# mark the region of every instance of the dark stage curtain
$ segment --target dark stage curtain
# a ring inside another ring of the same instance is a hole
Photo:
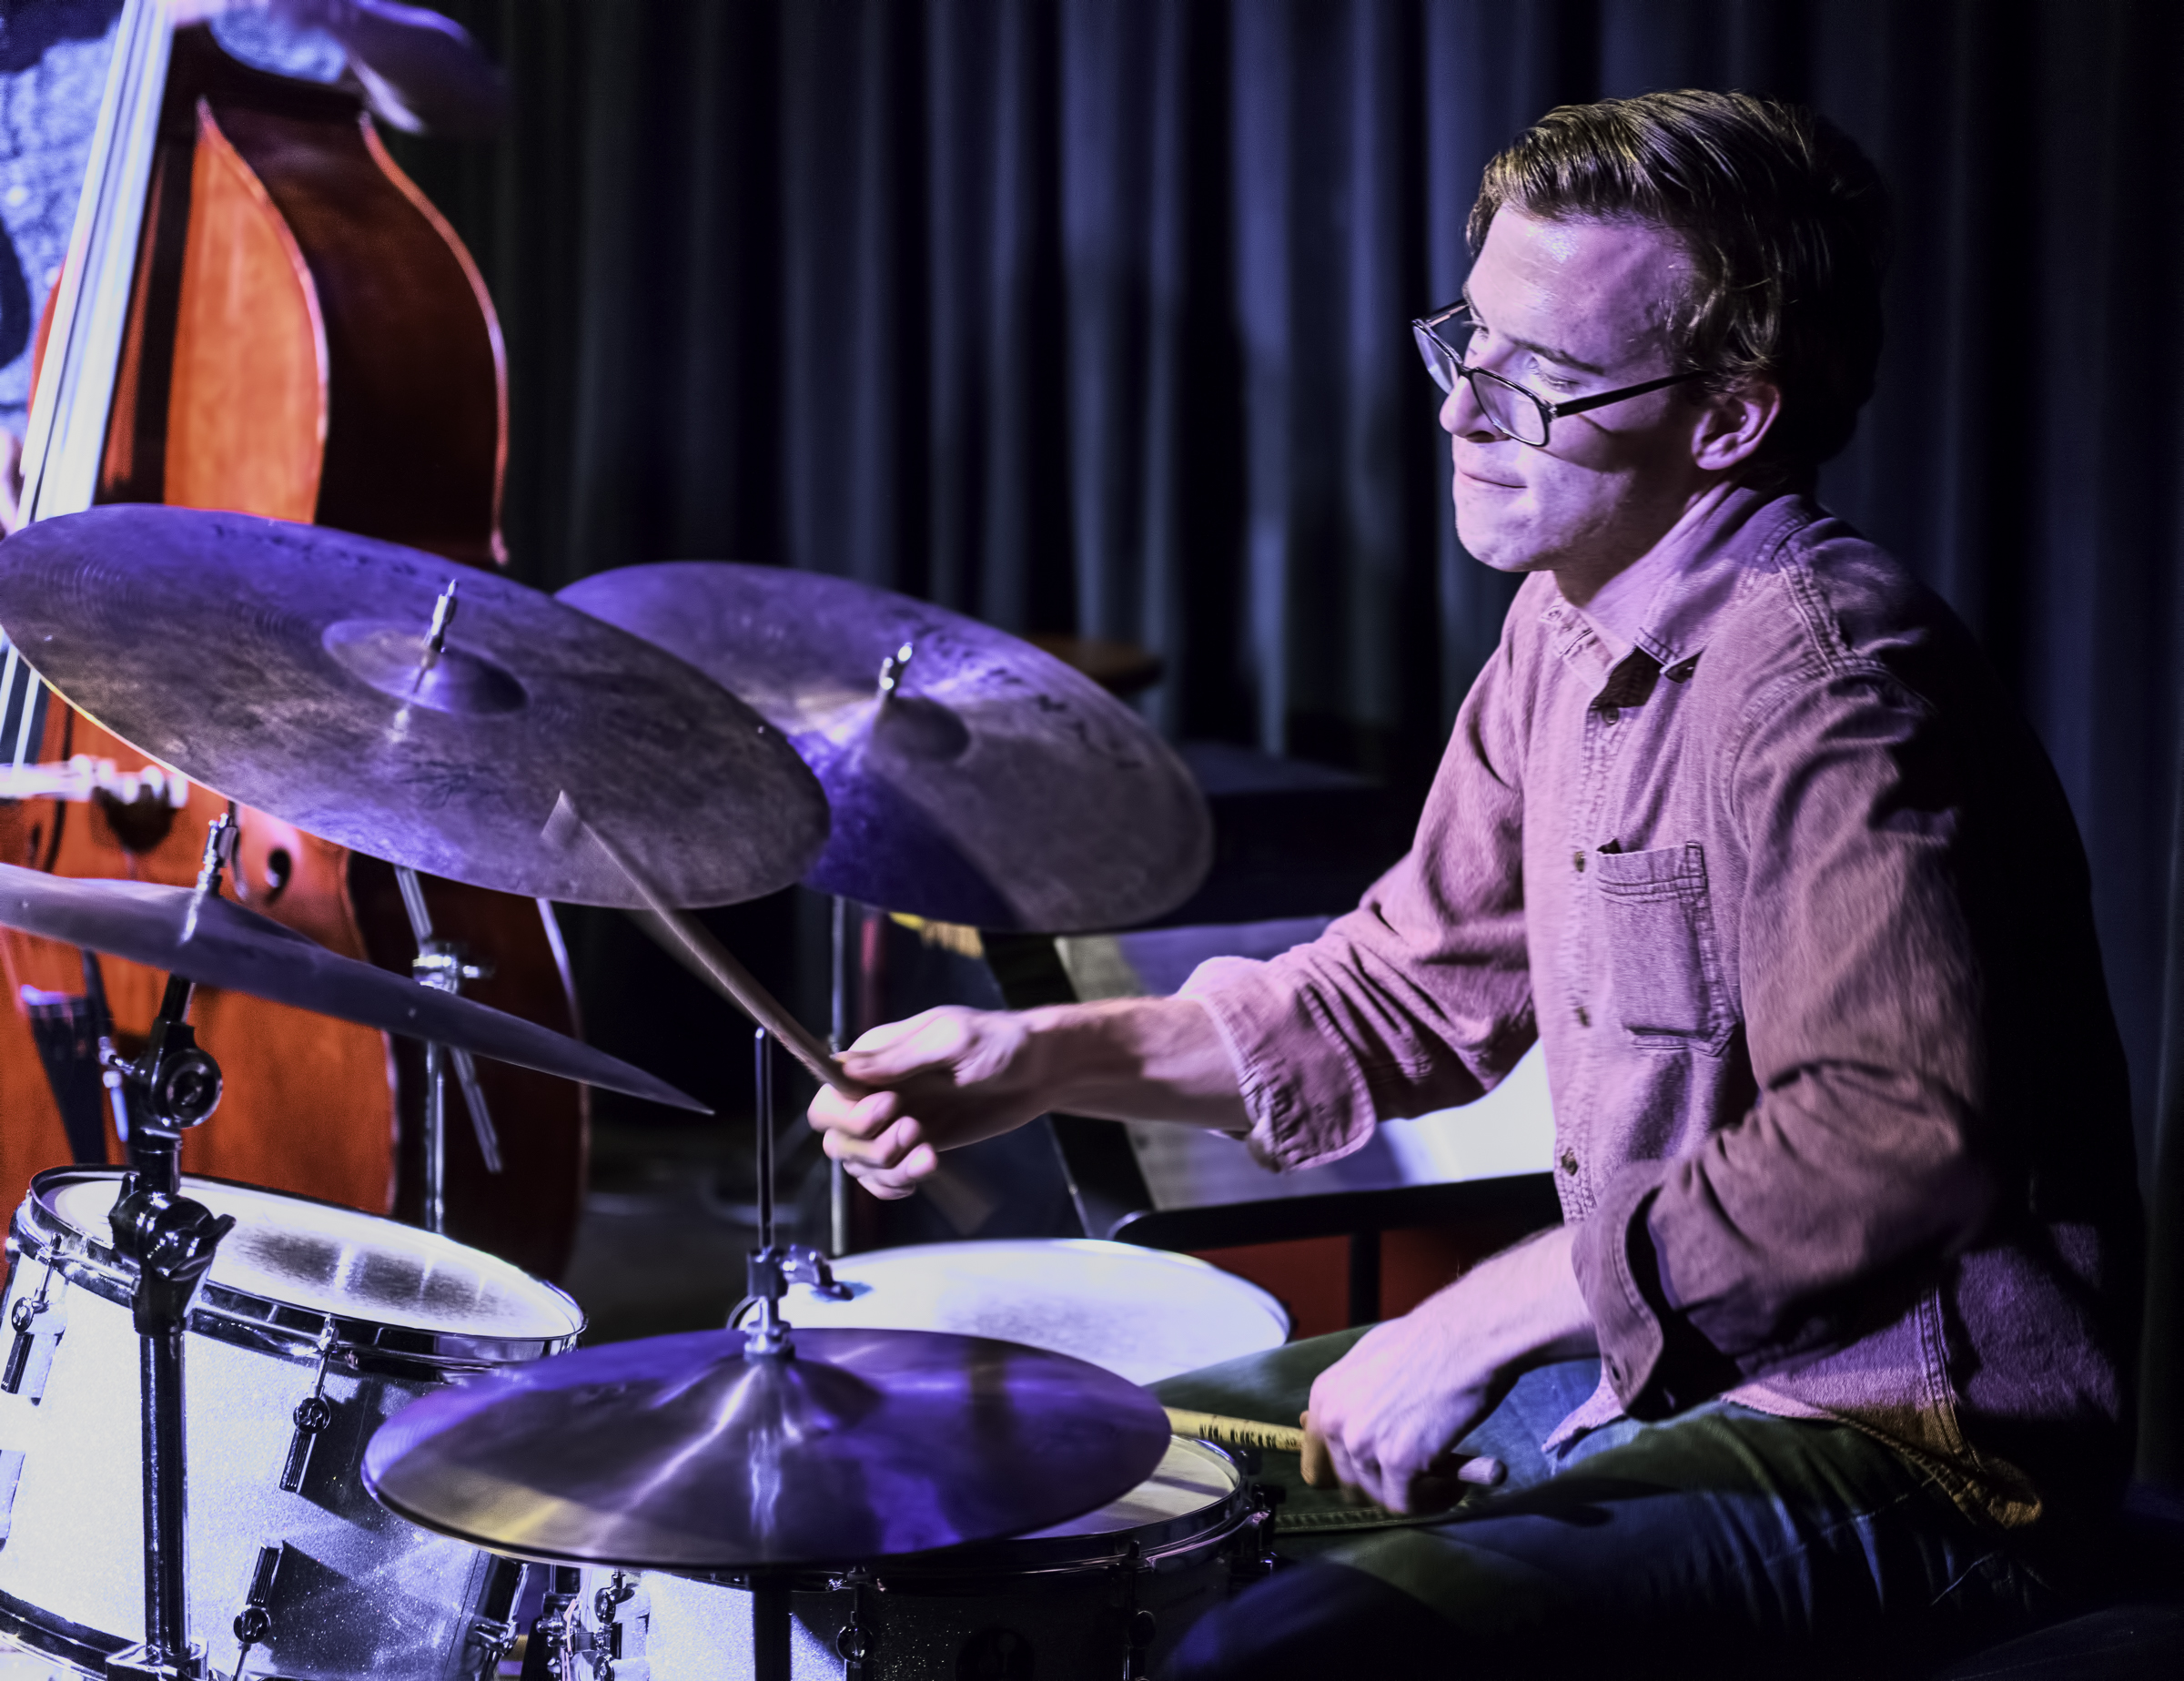
[[[1122,635],[1160,651],[1170,674],[1147,704],[1163,727],[1354,765],[1415,786],[1497,629],[1510,590],[1458,551],[1446,515],[1445,457],[1406,321],[1456,293],[1468,263],[1461,228],[1484,158],[1552,103],[1684,85],[1746,88],[1809,99],[1860,137],[1893,183],[1902,226],[1883,386],[1852,448],[1826,473],[1826,500],[1930,578],[1972,623],[2050,745],[2090,847],[2109,979],[2133,1063],[2142,1170],[2174,1233],[2184,1212],[2180,940],[2178,640],[2184,293],[2184,7],[2155,0],[505,0],[452,7],[504,58],[515,89],[513,132],[497,147],[405,150],[476,248],[504,313],[515,410],[508,525],[519,575],[548,586],[626,562],[691,556],[755,559],[849,574],[939,600],[1012,628]],[[2173,1239],[2158,1265],[2157,1326],[2184,1312]],[[2184,1431],[2151,1432],[2149,1467],[2184,1478]],[[2158,1362],[2149,1395],[2173,1427],[2184,1379]]]

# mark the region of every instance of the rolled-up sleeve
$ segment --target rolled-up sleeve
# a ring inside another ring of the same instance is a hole
[[[1181,990],[1207,1007],[1232,1058],[1250,1121],[1248,1142],[1257,1159],[1277,1169],[1309,1168],[1362,1146],[1378,1119],[1411,1116],[1475,1099],[1512,1068],[1536,1037],[1526,949],[1522,865],[1521,707],[1509,636],[1466,699],[1409,854],[1318,939],[1266,962],[1218,957],[1199,967]]]
[[[1935,1279],[1939,1260],[1975,1240],[1993,1203],[1997,1181],[1986,1110],[1982,971],[1966,906],[1960,755],[1927,706],[1881,672],[1848,668],[1761,704],[1729,762],[1727,823],[1747,854],[1741,902],[1715,907],[1739,919],[1741,1013],[1755,1091],[1748,1110],[1683,1155],[1621,1166],[1574,1234],[1574,1258],[1613,1389],[1633,1417],[1657,1417],[1846,1343],[1900,1312]]]

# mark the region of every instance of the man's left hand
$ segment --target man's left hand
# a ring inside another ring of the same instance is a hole
[[[1309,1416],[1341,1480],[1394,1512],[1432,1511],[1451,1504],[1459,1491],[1452,1449],[1498,1403],[1522,1371],[1548,1360],[1574,1357],[1594,1351],[1592,1322],[1571,1264],[1571,1230],[1560,1228],[1491,1258],[1405,1316],[1373,1328],[1340,1361],[1320,1374],[1310,1393]]]

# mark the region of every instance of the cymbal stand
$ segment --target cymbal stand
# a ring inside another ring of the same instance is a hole
[[[775,1167],[771,1035],[763,1026],[754,1031],[754,1115],[758,1246],[747,1258],[746,1293],[756,1316],[745,1329],[745,1359],[785,1359],[794,1355],[789,1323],[780,1316],[779,1303],[790,1281],[803,1281],[824,1295],[846,1300],[851,1292],[834,1280],[825,1257],[808,1246],[775,1243]],[[753,1653],[755,1681],[791,1681],[791,1578],[785,1571],[757,1569],[748,1575],[753,1602]]]
[[[503,1168],[497,1136],[470,1052],[428,1041],[425,1126],[425,1180],[423,1221],[426,1230],[440,1233],[445,1228],[445,1151],[448,1070],[451,1062],[488,1171],[498,1175]],[[420,985],[460,996],[466,983],[491,977],[490,965],[472,961],[459,943],[437,937],[418,873],[406,866],[396,866],[395,876],[420,951],[412,962],[412,976]]]
[[[848,1300],[852,1291],[834,1279],[826,1258],[809,1245],[776,1243],[775,1163],[771,1034],[761,1027],[753,1036],[755,1170],[758,1219],[757,1247],[747,1255],[745,1299],[755,1318],[745,1328],[745,1357],[785,1357],[794,1353],[790,1325],[780,1317],[779,1305],[790,1282],[803,1282],[830,1299]]]
[[[217,1244],[236,1222],[179,1195],[180,1133],[209,1118],[221,1096],[221,1075],[216,1061],[197,1045],[186,1018],[194,988],[188,979],[170,974],[146,1052],[133,1063],[114,1056],[109,1063],[128,1096],[132,1167],[109,1217],[116,1251],[136,1264],[132,1309],[139,1346],[145,1639],[106,1660],[107,1676],[203,1681],[205,1653],[187,1640],[186,1408],[184,1399],[184,1336],[190,1301],[213,1261]],[[199,902],[217,895],[221,870],[232,856],[236,825],[231,812],[212,825],[197,886]]]

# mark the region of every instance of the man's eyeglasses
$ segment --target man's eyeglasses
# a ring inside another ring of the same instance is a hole
[[[1503,436],[1532,447],[1545,445],[1554,419],[1583,413],[1627,399],[1704,377],[1702,370],[1682,372],[1595,395],[1561,401],[1551,400],[1491,371],[1469,365],[1463,356],[1479,327],[1467,304],[1459,301],[1412,323],[1414,337],[1431,375],[1444,392],[1453,394],[1458,379],[1469,380],[1474,398],[1490,424]]]

